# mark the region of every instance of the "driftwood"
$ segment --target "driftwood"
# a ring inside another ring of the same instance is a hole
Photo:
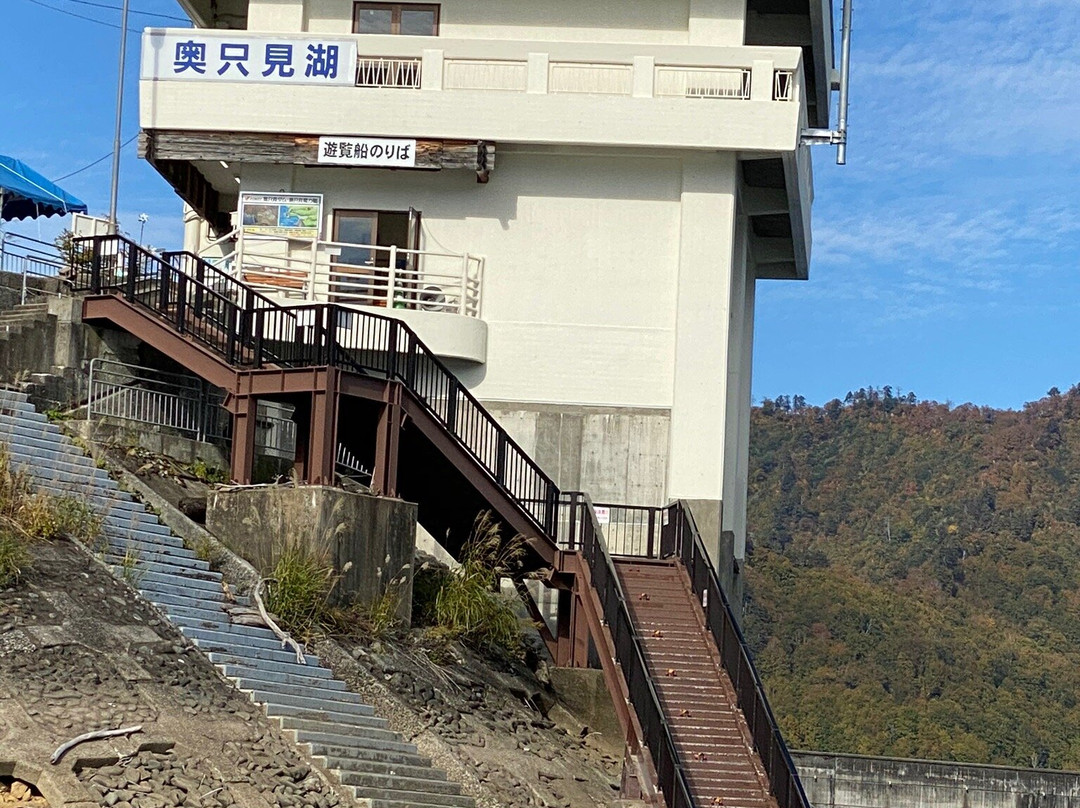
[[[57,764],[70,749],[85,742],[121,736],[126,736],[143,730],[140,724],[135,726],[113,730],[105,730],[89,732],[78,736],[66,742],[56,749],[50,759],[51,764]]]
[[[297,642],[286,632],[276,625],[267,611],[261,597],[261,589],[268,579],[261,579],[253,591],[253,597],[264,623],[281,641],[282,648],[291,645],[295,652],[297,663],[303,665],[307,664],[303,651]]]

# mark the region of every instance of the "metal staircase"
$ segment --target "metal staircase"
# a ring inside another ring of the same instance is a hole
[[[365,395],[384,404],[376,446],[393,445],[421,471],[403,478],[395,493],[418,503],[420,522],[435,536],[451,535],[488,507],[536,551],[536,564],[573,579],[572,596],[585,618],[568,620],[567,633],[587,624],[587,637],[572,642],[579,649],[595,648],[626,733],[629,755],[646,759],[668,808],[721,805],[731,808],[810,808],[735,620],[689,511],[679,503],[666,508],[623,509],[646,515],[649,535],[627,543],[614,521],[606,526],[614,556],[587,495],[564,494],[404,323],[389,317],[331,304],[283,307],[186,252],[157,256],[117,236],[85,239],[75,274],[75,289],[89,293],[83,310],[169,348],[189,369],[222,386],[238,389],[256,384],[244,374],[330,368],[341,375],[342,404],[355,395],[355,413],[363,412]],[[343,760],[335,736],[298,726],[334,761]],[[396,460],[391,476],[376,449],[374,486],[397,479]],[[306,672],[280,670],[295,685]],[[228,674],[240,677],[240,669],[220,656]],[[699,709],[688,706],[690,698],[709,701]],[[287,660],[264,657],[268,664],[287,665]]]
[[[226,675],[320,763],[335,774],[359,798],[370,799],[372,808],[471,808],[475,804],[411,745],[385,723],[311,654],[302,665],[293,653],[282,650],[280,642],[268,628],[237,625],[230,621],[220,573],[215,572],[152,514],[137,502],[41,414],[37,413],[23,394],[0,389],[0,440],[12,465],[28,474],[35,488],[61,497],[76,497],[94,506],[104,518],[103,559],[152,603]]]

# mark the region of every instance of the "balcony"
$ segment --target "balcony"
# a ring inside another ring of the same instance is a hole
[[[480,320],[484,259],[478,256],[369,245],[239,235],[235,252],[227,259],[232,275],[286,305],[316,302],[335,302],[370,310],[405,321],[414,328],[439,356],[475,362],[486,361],[486,324]]]
[[[300,47],[305,42],[334,42],[356,65],[352,77],[344,67],[333,84],[267,82],[258,69],[243,77],[237,71],[176,74],[168,47],[172,36],[192,36],[211,53],[239,36],[253,44],[252,54],[261,42],[274,43],[275,35],[230,31],[149,30],[144,34],[140,121],[144,129],[426,137],[511,143],[789,151],[796,149],[800,115],[805,115],[802,50],[794,47],[722,47],[462,39],[372,35],[347,37],[298,34],[286,37]]]

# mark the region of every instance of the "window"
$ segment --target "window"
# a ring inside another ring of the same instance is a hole
[[[440,6],[436,4],[395,3],[373,2],[357,2],[354,6],[354,33],[423,36],[438,36]]]

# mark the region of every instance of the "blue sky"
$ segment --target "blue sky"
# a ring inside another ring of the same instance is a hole
[[[831,149],[815,150],[814,248],[810,281],[759,283],[754,398],[797,393],[818,404],[860,387],[891,385],[925,398],[1011,407],[1080,381],[1080,98],[1080,3],[1075,0],[933,0],[861,0],[856,6],[849,165],[836,167]],[[46,9],[45,4],[116,24],[120,13],[85,3],[119,6],[121,0],[3,0],[5,16],[0,35],[0,152],[19,156],[51,178],[62,177],[111,151],[119,30]],[[124,149],[119,209],[122,228],[137,234],[139,213],[149,214],[145,240],[168,248],[181,244],[180,202],[155,172],[136,158],[134,143]],[[110,158],[62,183],[100,214],[108,208]],[[137,133],[138,35],[130,35],[124,139]],[[131,0],[133,9],[180,17],[176,0]],[[61,225],[57,219],[19,225],[21,232],[51,238]],[[180,24],[160,17],[132,15],[132,27]]]

